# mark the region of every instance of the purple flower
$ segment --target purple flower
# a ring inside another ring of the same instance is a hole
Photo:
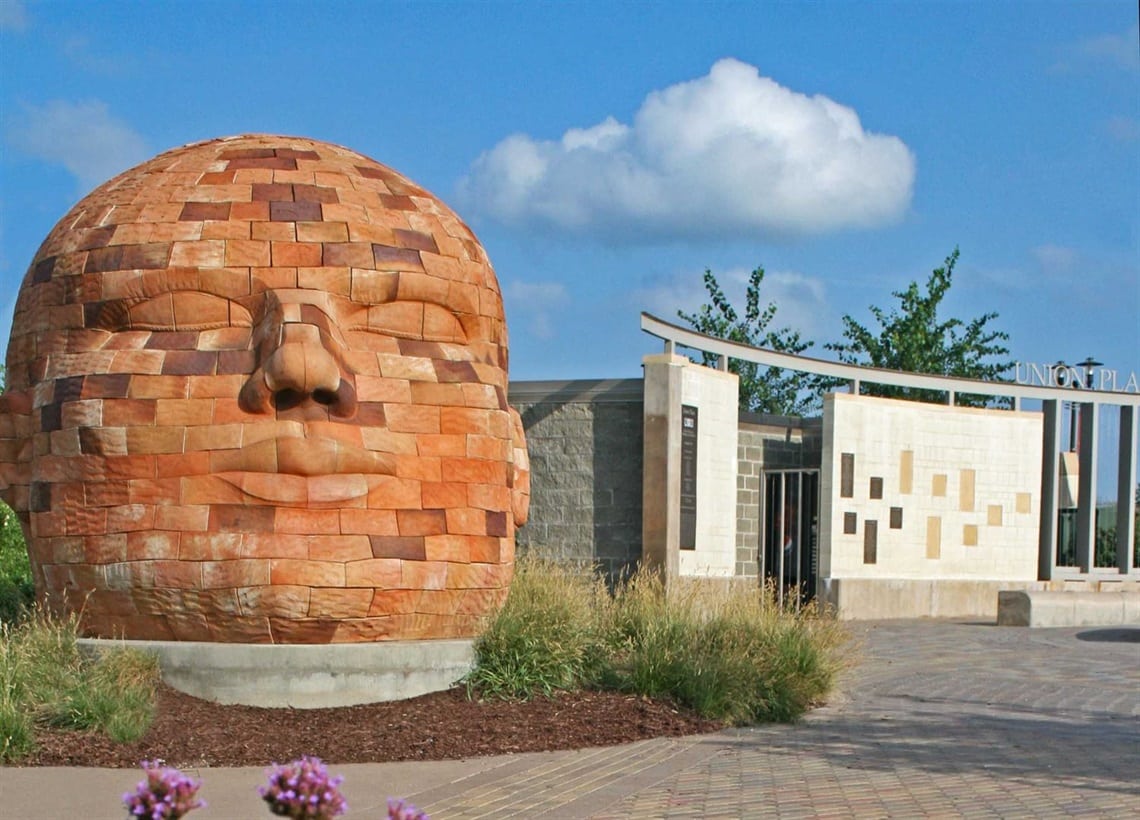
[[[175,820],[182,817],[192,810],[207,805],[196,796],[201,783],[190,779],[176,769],[164,767],[161,760],[141,762],[147,779],[139,782],[134,793],[128,792],[123,795],[123,802],[131,817],[147,817],[153,820]]]
[[[429,820],[428,815],[418,809],[413,805],[403,800],[398,800],[391,798],[387,802],[389,820]]]
[[[347,809],[347,804],[337,788],[344,778],[330,777],[324,764],[319,758],[306,756],[285,765],[276,765],[268,771],[269,779],[267,786],[259,788],[259,793],[274,815],[292,818],[313,818],[317,820],[326,820],[343,814]]]

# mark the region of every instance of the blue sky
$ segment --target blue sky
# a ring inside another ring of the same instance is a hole
[[[670,318],[703,302],[701,273],[710,266],[731,294],[741,295],[748,270],[764,265],[766,297],[779,303],[778,320],[818,343],[839,339],[844,312],[868,323],[868,305],[890,306],[890,293],[926,276],[956,245],[962,252],[946,312],[965,318],[996,310],[1016,360],[1074,362],[1091,354],[1122,373],[1140,370],[1140,67],[1136,2],[503,3],[419,2],[0,2],[0,339],[7,339],[16,288],[40,241],[72,204],[100,181],[163,150],[196,140],[245,132],[292,133],[344,144],[396,168],[449,202],[473,226],[491,255],[506,296],[514,379],[637,377],[642,356],[661,348],[637,329],[641,309]]]

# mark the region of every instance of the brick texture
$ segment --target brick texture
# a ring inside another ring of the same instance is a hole
[[[83,605],[87,634],[222,641],[328,642],[471,636],[481,616],[503,599],[512,574],[515,526],[525,520],[529,488],[523,431],[506,402],[506,325],[496,276],[472,231],[443,203],[399,173],[346,148],[306,139],[253,135],[202,142],[165,152],[94,190],[58,222],[32,260],[19,292],[8,350],[8,391],[0,401],[0,492],[25,523],[38,593],[62,607]]]

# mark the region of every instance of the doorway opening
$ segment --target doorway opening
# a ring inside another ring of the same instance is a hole
[[[765,470],[761,500],[761,533],[760,580],[762,584],[771,584],[778,592],[781,603],[794,596],[800,604],[815,598],[818,571],[819,470]]]

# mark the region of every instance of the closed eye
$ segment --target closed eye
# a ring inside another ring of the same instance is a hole
[[[410,301],[396,301],[369,307],[357,315],[357,321],[347,329],[354,330],[364,330],[400,338],[446,343],[467,344],[468,337],[458,317],[452,311],[433,303]]]
[[[87,327],[114,331],[135,330],[168,331],[197,331],[228,327],[247,327],[251,325],[251,317],[248,310],[232,300],[199,291],[176,291],[140,299],[121,299],[88,305],[86,319]]]

